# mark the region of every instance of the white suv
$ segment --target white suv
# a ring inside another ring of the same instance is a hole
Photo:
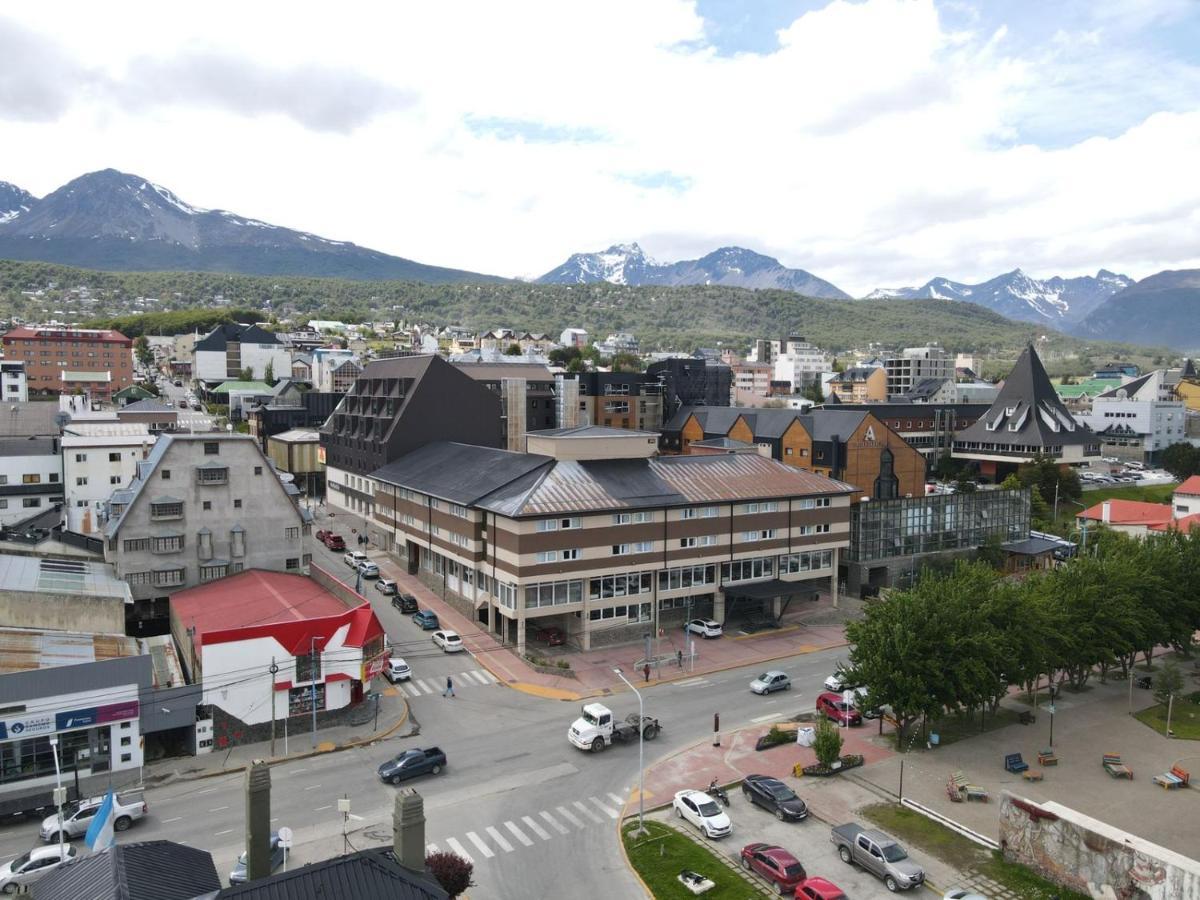
[[[343,560],[346,565],[352,568],[357,569],[361,563],[370,561],[364,552],[358,551],[348,551],[343,555]]]
[[[397,657],[390,657],[387,666],[384,671],[385,676],[389,682],[394,683],[398,681],[407,680],[411,678],[411,669],[404,659]]]
[[[695,619],[688,623],[687,630],[692,633],[700,635],[705,638],[717,638],[722,636],[723,632],[723,628],[721,624],[713,620]]]
[[[673,803],[673,807],[680,818],[693,824],[708,838],[724,837],[732,833],[731,821],[718,802],[704,792],[693,790],[686,790],[676,793]]]

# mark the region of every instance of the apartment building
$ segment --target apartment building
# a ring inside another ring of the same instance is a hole
[[[55,504],[63,503],[64,493],[62,481],[63,463],[58,437],[0,438],[0,527],[8,527],[29,519],[53,508]]]
[[[537,435],[539,455],[448,443],[431,444],[377,470],[374,527],[384,544],[407,560],[409,571],[435,583],[494,633],[525,651],[527,626],[555,626],[583,649],[679,626],[687,615],[734,621],[777,616],[791,599],[836,591],[837,557],[848,541],[850,485],[780,464],[756,454],[647,458],[647,435],[603,428],[582,452],[579,433]]]
[[[450,362],[454,367],[497,395],[501,402],[501,421],[504,447],[523,451],[526,433],[557,427],[555,389],[555,377],[544,364],[525,362]]]
[[[240,379],[243,370],[250,370],[252,379],[261,380],[267,377],[269,368],[275,378],[284,378],[291,372],[291,355],[277,335],[253,324],[223,323],[214,328],[208,335],[196,341],[193,350],[194,362],[192,372],[196,379],[214,385],[233,379]]]
[[[988,403],[873,403],[862,404],[837,404],[836,409],[840,411],[858,410],[869,413],[899,435],[908,445],[922,454],[931,466],[943,455],[951,451],[955,433],[975,423],[990,408]]]
[[[887,398],[887,373],[885,369],[873,367],[850,367],[840,373],[836,373],[827,382],[830,400],[846,403],[884,402]]]
[[[558,427],[566,428],[589,425],[649,431],[657,429],[662,422],[662,403],[661,386],[657,380],[640,373],[600,372],[583,372],[574,374],[556,376],[555,393]]]
[[[97,400],[108,400],[112,394],[132,384],[133,374],[132,341],[119,332],[111,330],[78,329],[65,326],[21,326],[8,331],[1,340],[6,362],[24,362],[28,392],[42,396],[64,393],[85,393]]]
[[[28,383],[24,360],[5,360],[0,362],[0,398],[5,402],[24,402],[28,400]]]
[[[157,438],[145,425],[114,428],[112,434],[80,434],[64,433],[61,443],[65,502],[64,521],[66,529],[75,533],[91,535],[102,531],[105,507],[113,492],[130,486],[137,472],[137,464],[146,459]]]
[[[930,345],[925,347],[915,347],[905,348],[898,352],[886,355],[883,359],[883,365],[887,375],[886,393],[888,397],[907,394],[922,380],[933,378],[943,379],[955,377],[955,358],[938,345]]]
[[[297,573],[306,572],[310,558],[306,538],[310,528],[308,512],[301,510],[251,436],[215,433],[190,435],[162,434],[145,460],[137,462],[137,473],[129,486],[113,492],[108,501],[103,531],[106,561],[113,565],[116,576],[129,582],[134,600],[134,625],[142,633],[164,633],[167,623],[169,594],[251,568]]]
[[[1100,393],[1093,399],[1091,412],[1079,416],[1080,421],[1088,426],[1100,437],[1102,453],[1126,460],[1155,464],[1161,452],[1174,443],[1191,443],[1200,445],[1200,440],[1187,434],[1187,405],[1178,395],[1176,386],[1166,384],[1165,370],[1155,370],[1133,380]]]
[[[784,356],[791,356],[795,364],[805,371],[824,371],[828,366],[828,361],[824,352],[801,336],[789,336],[782,339],[760,339],[755,341],[747,360],[751,362],[761,362],[774,365],[777,360]]]
[[[774,368],[768,363],[743,361],[729,363],[732,379],[732,387],[730,404],[734,406],[761,406],[770,399]]]

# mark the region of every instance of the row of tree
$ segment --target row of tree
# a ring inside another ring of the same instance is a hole
[[[847,626],[852,676],[867,688],[869,704],[889,707],[896,718],[902,747],[916,722],[945,714],[997,709],[1012,685],[1032,693],[1041,678],[1080,689],[1097,671],[1102,679],[1115,669],[1127,676],[1141,653],[1148,662],[1155,647],[1170,646],[1189,653],[1193,634],[1200,628],[1200,529],[1188,535],[1172,532],[1139,541],[1104,530],[1089,543],[1088,554],[1058,568],[1032,574],[1020,581],[1008,580],[984,563],[959,563],[951,572],[921,578],[915,585],[867,608],[865,618]]]

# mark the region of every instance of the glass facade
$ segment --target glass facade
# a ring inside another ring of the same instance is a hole
[[[978,547],[994,535],[1005,541],[1022,539],[1028,536],[1030,525],[1030,492],[1025,489],[980,491],[973,493],[933,495],[926,497],[871,501],[858,504],[851,510],[851,538],[847,556],[848,560],[860,563]]]

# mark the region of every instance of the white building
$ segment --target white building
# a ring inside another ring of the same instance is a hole
[[[790,344],[791,349],[776,356],[773,363],[774,369],[773,380],[777,382],[785,382],[789,384],[793,393],[801,392],[806,386],[819,382],[822,374],[831,368],[824,353],[811,344]]]
[[[0,438],[0,526],[6,527],[25,520],[47,510],[63,501],[62,462],[58,438],[48,437]]]
[[[24,361],[5,360],[0,362],[0,394],[4,402],[24,402],[28,400],[28,388]]]
[[[807,341],[801,336],[789,336],[781,340],[768,339],[756,340],[747,358],[747,362],[761,362],[773,364],[779,357],[790,354],[810,366],[819,366],[818,371],[828,368],[826,356],[817,346]]]
[[[358,356],[352,350],[339,348],[321,347],[312,351],[312,377],[315,390],[321,392],[334,392],[334,373],[344,362],[349,361],[358,362]]]
[[[1156,370],[1098,395],[1093,400],[1091,412],[1078,417],[1101,437],[1103,454],[1139,462],[1156,463],[1161,450],[1176,443],[1200,444],[1200,440],[1186,435],[1186,404],[1177,398],[1171,386],[1166,383],[1164,370]]]
[[[577,328],[567,328],[560,334],[559,343],[563,346],[569,348],[575,348],[581,350],[588,345],[589,339],[588,333],[585,329]]]
[[[955,375],[955,359],[937,344],[923,347],[913,347],[905,348],[898,353],[887,354],[882,362],[887,374],[887,395],[891,397],[909,393],[917,384],[926,379],[953,379]]]
[[[602,355],[611,357],[623,353],[638,355],[640,348],[639,340],[633,334],[621,332],[611,334],[603,341],[596,344],[597,349]]]
[[[65,433],[62,439],[62,450],[65,502],[64,515],[67,531],[90,535],[101,531],[101,515],[109,498],[115,490],[129,487],[137,471],[137,462],[145,459],[157,438],[145,425],[120,429],[122,434],[94,434],[82,435]]]
[[[291,357],[288,350],[276,335],[257,326],[225,322],[194,344],[193,377],[201,381],[216,384],[232,379],[240,379],[243,371],[249,368],[253,380],[263,380],[270,374],[275,378],[288,377],[291,371]]]

